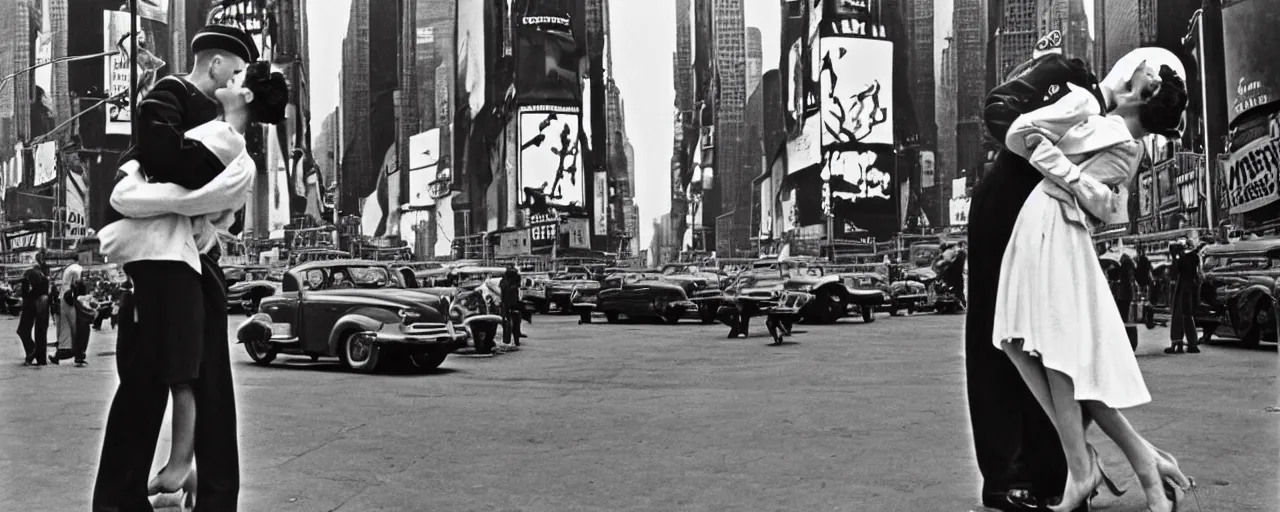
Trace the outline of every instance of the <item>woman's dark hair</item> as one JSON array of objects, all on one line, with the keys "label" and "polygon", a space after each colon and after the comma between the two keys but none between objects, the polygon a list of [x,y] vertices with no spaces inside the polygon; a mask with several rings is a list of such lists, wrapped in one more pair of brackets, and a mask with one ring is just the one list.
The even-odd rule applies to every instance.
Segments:
[{"label": "woman's dark hair", "polygon": [[253,92],[253,99],[248,106],[251,115],[254,122],[266,124],[278,124],[284,120],[285,110],[289,100],[289,94],[288,85],[284,76],[280,72],[272,71],[270,62],[265,61],[256,61],[249,65],[245,72],[243,86]]},{"label": "woman's dark hair", "polygon": [[1148,132],[1172,138],[1180,137],[1180,127],[1185,109],[1188,103],[1188,95],[1185,83],[1169,65],[1162,65],[1159,74],[1161,81],[1157,87],[1148,88],[1142,92],[1142,98],[1146,101],[1139,107],[1138,118],[1140,123]]}]

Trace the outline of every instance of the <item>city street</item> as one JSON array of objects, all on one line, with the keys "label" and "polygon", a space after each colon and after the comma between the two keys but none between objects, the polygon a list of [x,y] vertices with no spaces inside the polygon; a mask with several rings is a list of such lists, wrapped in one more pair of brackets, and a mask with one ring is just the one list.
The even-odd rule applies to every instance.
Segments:
[{"label": "city street", "polygon": [[[961,341],[962,316],[921,315],[895,319],[881,313],[871,325],[850,318],[835,326],[797,326],[793,343],[773,348],[758,321],[752,338],[728,340],[723,325],[576,325],[576,318],[536,315],[523,350],[487,358],[451,356],[441,369],[427,374],[362,375],[344,372],[336,362],[283,356],[273,367],[254,366],[238,344],[232,352],[240,415],[242,474],[241,511],[614,511],[729,510],[976,511],[979,480],[968,429]],[[1224,511],[1276,510],[1280,418],[1274,344],[1248,350],[1225,341],[1205,348],[1202,355],[1164,356],[1167,329],[1142,330],[1138,356],[1155,402],[1129,412],[1129,419],[1156,444],[1173,452],[1201,487],[1183,510]],[[23,368],[14,318],[1,319],[0,423],[3,433],[1,509],[22,511],[87,510],[107,406],[115,385],[113,333],[95,333],[88,367]],[[1132,490],[1122,498],[1102,495],[1094,504],[1108,511],[1144,511],[1143,496],[1117,447],[1095,430],[1093,436],[1113,477]],[[155,467],[168,452],[167,423]]]}]

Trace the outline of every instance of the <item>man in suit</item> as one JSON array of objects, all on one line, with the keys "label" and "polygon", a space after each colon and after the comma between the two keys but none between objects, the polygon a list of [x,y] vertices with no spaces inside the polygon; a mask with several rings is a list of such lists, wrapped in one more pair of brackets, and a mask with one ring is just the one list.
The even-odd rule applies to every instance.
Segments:
[{"label": "man in suit", "polygon": [[35,255],[36,262],[32,267],[25,271],[21,282],[20,295],[22,301],[18,332],[25,351],[24,366],[46,366],[48,361],[47,348],[47,335],[49,319],[50,289],[50,268],[45,262],[44,251],[42,250]]},{"label": "man in suit", "polygon": [[[1055,429],[1007,356],[994,346],[991,339],[1001,262],[1022,204],[1042,179],[1042,174],[1024,159],[1002,147],[989,173],[979,182],[972,195],[968,228],[968,258],[970,285],[965,332],[965,344],[968,396],[977,460],[983,478],[982,505],[1004,511],[1039,510],[1051,499],[1062,494],[1068,467]],[[1068,82],[1095,92],[1101,105],[1106,105],[1095,77],[1079,59],[1068,59],[1059,53],[1047,52],[1011,71],[1011,79],[991,91],[985,103],[984,121],[991,136],[1002,144],[1009,127],[1021,115],[1057,101],[1069,92]]]}]

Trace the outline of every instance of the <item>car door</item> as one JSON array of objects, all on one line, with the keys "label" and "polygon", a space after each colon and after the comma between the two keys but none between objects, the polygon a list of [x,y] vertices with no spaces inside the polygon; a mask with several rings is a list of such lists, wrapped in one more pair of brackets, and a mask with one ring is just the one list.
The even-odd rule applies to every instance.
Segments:
[{"label": "car door", "polygon": [[293,274],[286,274],[283,278],[281,284],[281,290],[279,294],[266,300],[261,306],[260,312],[269,316],[272,323],[273,338],[298,338],[301,334],[298,330],[300,325],[299,320],[299,312],[300,288],[298,279]]},{"label": "car door", "polygon": [[[342,312],[342,303],[333,296],[341,291],[325,289],[326,283],[330,282],[332,268],[310,269],[305,277],[299,308],[300,339],[303,352],[328,352],[328,342],[333,326]],[[312,284],[315,275],[321,279],[318,287]]]}]

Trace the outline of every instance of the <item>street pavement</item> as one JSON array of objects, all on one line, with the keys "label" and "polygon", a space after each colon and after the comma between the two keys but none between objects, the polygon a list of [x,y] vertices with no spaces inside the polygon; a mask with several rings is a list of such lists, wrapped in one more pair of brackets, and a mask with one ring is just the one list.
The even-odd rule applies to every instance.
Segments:
[{"label": "street pavement", "polygon": [[[870,325],[851,318],[832,326],[797,326],[793,344],[771,347],[759,321],[752,338],[728,340],[724,326],[578,323],[572,317],[536,316],[523,349],[491,358],[451,356],[439,370],[423,374],[352,375],[334,361],[284,357],[268,368],[253,365],[239,345],[231,347],[239,411],[242,469],[241,511],[673,511],[677,510],[774,511],[978,511],[979,476],[973,459],[965,396],[960,316],[921,315],[894,319],[882,314]],[[1252,350],[1221,341],[1198,355],[1164,356],[1168,331],[1141,329],[1139,360],[1155,402],[1127,412],[1130,421],[1156,444],[1172,452],[1201,486],[1184,511],[1280,510],[1280,423],[1275,344]],[[88,367],[21,368],[21,346],[14,333],[17,319],[0,319],[0,432],[0,511],[87,510],[107,408],[116,383],[113,333],[94,333]],[[1132,490],[1120,499],[1103,494],[1094,505],[1108,511],[1144,511],[1141,489],[1116,446],[1094,429],[1092,435],[1111,474]],[[169,432],[166,424],[155,467],[167,456]]]}]

